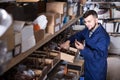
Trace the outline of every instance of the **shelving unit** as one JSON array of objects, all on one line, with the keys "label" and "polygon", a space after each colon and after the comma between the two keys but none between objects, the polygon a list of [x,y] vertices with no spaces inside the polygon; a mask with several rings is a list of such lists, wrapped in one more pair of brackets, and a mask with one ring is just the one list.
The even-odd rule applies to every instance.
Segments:
[{"label": "shelving unit", "polygon": [[100,1],[102,2],[99,1],[99,2],[92,1],[94,2],[86,2],[86,4],[89,3],[95,3],[93,4],[100,3],[104,4],[115,3],[119,3],[117,2],[113,2],[115,1],[111,2],[113,1],[109,2]]},{"label": "shelving unit", "polygon": [[6,72],[11,68],[27,57],[28,55],[32,54],[35,50],[39,48],[46,43],[56,36],[64,30],[77,21],[80,17],[80,16],[76,18],[71,20],[65,24],[64,25],[61,30],[55,33],[54,35],[48,34],[45,35],[45,38],[44,38],[37,43],[34,47],[28,50],[27,51],[16,56],[9,61],[0,66],[0,75],[1,75]]},{"label": "shelving unit", "polygon": [[[50,42],[50,41],[54,39],[58,36],[63,32],[66,30],[68,30],[69,27],[77,22],[81,16],[80,15],[82,15],[82,11],[81,14],[78,15],[80,16],[75,17],[77,16],[71,16],[70,14],[69,18],[72,20],[70,20],[61,27],[59,28],[61,29],[53,34],[48,33],[44,33],[44,38],[43,38],[38,41],[36,41],[37,43],[36,42],[35,46],[24,52],[16,54],[15,56],[14,54],[14,50],[11,51],[12,55],[12,59],[11,59],[8,61],[0,65],[0,79],[8,79],[13,78],[11,79],[15,78],[10,76],[14,75],[12,74],[17,75],[16,71],[17,70],[13,70],[19,67],[19,65],[23,64],[21,63],[27,60],[27,58],[30,58],[28,57],[35,53],[35,51],[42,48],[45,44]],[[21,2],[22,0],[3,0],[1,1],[0,2],[2,4],[1,7],[2,7],[6,10],[9,8],[6,6],[13,5],[12,8],[10,7],[13,11],[9,11],[9,10],[7,11],[11,14],[13,14],[13,19],[16,20],[25,21],[29,21],[29,20],[22,20],[18,19],[18,16],[16,19],[17,14],[16,16],[17,13],[14,13],[14,8],[13,10],[14,5],[16,7],[21,7],[25,8],[23,6],[27,4],[28,4],[29,7],[29,5],[32,6],[31,4],[33,4],[34,5],[35,4],[35,9],[33,9],[37,11],[39,7],[39,9],[40,9],[42,10],[41,11],[40,11],[35,14],[33,15],[35,15],[42,12],[43,10],[40,8],[42,7],[44,10],[45,8],[46,7],[42,6],[45,3],[45,5],[47,1],[42,0],[33,0],[35,1],[39,1],[37,2],[30,2],[31,0],[24,0],[25,2]],[[43,69],[39,69],[44,72],[45,72],[46,73],[42,73],[41,76],[44,77],[43,80],[47,79],[49,74],[50,73],[55,70],[53,69],[57,67],[56,66],[60,63],[61,59],[57,59],[59,60],[55,62],[53,61],[55,64],[52,64],[52,68],[51,66],[50,69],[45,69],[47,70],[43,71]],[[83,66],[84,62],[80,62],[80,64],[79,62],[77,63],[82,65],[78,65],[81,67]],[[30,19],[31,17],[32,16],[27,16],[27,19],[29,18]],[[15,11],[19,14],[19,9],[17,9],[18,11]],[[40,67],[44,67],[44,70],[46,66],[42,66]],[[43,1],[45,2],[43,4],[41,2]],[[27,10],[29,10],[30,9],[31,11],[31,7]],[[19,17],[23,19],[23,17],[21,17],[19,16]],[[26,19],[26,15],[24,18]],[[47,66],[48,68],[50,67],[48,66]],[[42,79],[40,78],[39,78],[40,80]],[[20,14],[23,15],[25,14]],[[27,66],[26,63],[25,65]],[[37,69],[39,68],[34,68]],[[27,2],[25,1],[29,1]],[[42,4],[42,5],[39,5],[41,4]],[[37,5],[37,9],[36,8]],[[33,8],[34,8],[33,6],[32,9]],[[82,9],[81,7],[80,9]],[[35,64],[34,66],[36,66]],[[15,71],[15,73],[13,72]],[[14,79],[16,80],[16,78]],[[40,55],[41,57],[41,54]],[[36,59],[36,56],[35,57]],[[81,71],[80,72],[81,74]],[[79,76],[78,77],[79,79]]]},{"label": "shelving unit", "polygon": [[120,8],[120,2],[115,1],[117,2],[113,1],[105,2],[103,1],[99,2],[101,1],[97,2],[96,2],[92,1],[94,2],[86,2],[86,4],[99,4],[108,5],[109,4],[110,5],[117,4],[117,6],[113,5],[115,6],[110,6],[110,10],[112,8]]}]

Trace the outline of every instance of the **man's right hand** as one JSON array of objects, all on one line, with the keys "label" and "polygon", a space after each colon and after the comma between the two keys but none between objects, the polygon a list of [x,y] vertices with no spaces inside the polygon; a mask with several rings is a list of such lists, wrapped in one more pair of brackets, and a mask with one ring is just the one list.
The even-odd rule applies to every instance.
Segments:
[{"label": "man's right hand", "polygon": [[68,39],[67,41],[61,44],[60,43],[60,48],[67,49],[69,49],[70,45],[70,41]]}]

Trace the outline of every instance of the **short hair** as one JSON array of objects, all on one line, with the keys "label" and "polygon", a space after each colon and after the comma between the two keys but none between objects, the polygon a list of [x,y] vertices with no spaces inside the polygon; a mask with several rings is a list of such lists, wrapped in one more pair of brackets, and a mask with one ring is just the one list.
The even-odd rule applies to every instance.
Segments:
[{"label": "short hair", "polygon": [[98,18],[98,16],[97,12],[93,10],[88,10],[90,11],[86,11],[83,15],[83,18],[85,18],[89,16],[89,15],[93,15],[94,17]]}]

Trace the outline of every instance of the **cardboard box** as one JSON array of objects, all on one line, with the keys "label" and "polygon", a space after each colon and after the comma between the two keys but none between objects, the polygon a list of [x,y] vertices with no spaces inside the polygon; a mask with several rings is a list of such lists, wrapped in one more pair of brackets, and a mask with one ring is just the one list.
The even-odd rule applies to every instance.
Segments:
[{"label": "cardboard box", "polygon": [[40,61],[44,60],[45,63],[50,64],[51,64],[51,67],[54,67],[55,64],[58,63],[59,59],[60,61],[60,56],[59,52],[51,51],[47,52],[49,51],[35,51],[34,54],[30,55],[30,57],[37,58],[39,58]]},{"label": "cardboard box", "polygon": [[15,46],[21,44],[22,42],[22,36],[21,32],[15,32]]},{"label": "cardboard box", "polygon": [[60,52],[61,57],[60,55],[61,59],[62,60],[66,60],[64,61],[72,62],[73,63],[75,56],[62,52]]},{"label": "cardboard box", "polygon": [[80,2],[83,6],[84,5],[86,4],[86,0],[80,0]]},{"label": "cardboard box", "polygon": [[53,34],[58,31],[60,30],[60,24],[56,24],[58,25],[48,25],[46,31],[48,33]]},{"label": "cardboard box", "polygon": [[[107,10],[103,9],[99,9],[98,14],[98,18],[101,19],[109,19],[110,17],[110,10],[109,9]],[[103,12],[103,13],[100,12],[104,11]]]},{"label": "cardboard box", "polygon": [[112,23],[105,23],[105,25],[104,25],[107,32],[109,33],[113,33],[114,31],[114,24]]},{"label": "cardboard box", "polygon": [[76,75],[80,76],[78,75],[80,75],[81,67],[81,66],[73,64],[67,64],[68,72],[76,72]]},{"label": "cardboard box", "polygon": [[16,56],[21,53],[21,44],[19,44],[15,46],[13,56]]},{"label": "cardboard box", "polygon": [[5,62],[3,63],[5,63],[12,59],[13,57],[13,51],[8,51],[5,57]]},{"label": "cardboard box", "polygon": [[22,52],[24,52],[30,49],[31,48],[36,45],[34,34],[33,25],[28,25],[24,26],[24,27],[21,32],[22,36],[22,42],[21,47],[22,45]]},{"label": "cardboard box", "polygon": [[74,13],[74,6],[70,6],[68,9],[68,15],[73,15]]},{"label": "cardboard box", "polygon": [[77,15],[77,11],[78,7],[76,4],[74,4],[68,8],[68,15],[70,16]]},{"label": "cardboard box", "polygon": [[15,46],[13,56],[15,56],[21,53],[21,48],[22,40],[22,36],[21,32],[15,32]]},{"label": "cardboard box", "polygon": [[112,18],[120,18],[120,11],[116,9],[112,9]]},{"label": "cardboard box", "polygon": [[34,32],[34,36],[35,36],[36,43],[43,39],[45,35],[45,30],[41,29],[39,30]]},{"label": "cardboard box", "polygon": [[60,50],[60,59],[65,61],[73,63],[75,59],[77,54],[78,54],[78,50],[76,48],[70,47],[69,50]]},{"label": "cardboard box", "polygon": [[0,40],[5,41],[7,44],[7,50],[10,51],[14,49],[15,42],[14,38],[14,34],[13,27],[12,24],[7,31],[6,31],[2,37],[0,37]]},{"label": "cardboard box", "polygon": [[61,15],[58,13],[49,12],[45,13],[42,13],[47,17],[48,23],[47,24],[46,33],[50,33],[53,34],[58,31],[59,31],[60,27],[61,19]]},{"label": "cardboard box", "polygon": [[60,17],[61,15],[60,19],[61,17],[60,29],[64,26],[63,25],[66,14],[61,14]]},{"label": "cardboard box", "polygon": [[32,68],[34,70],[38,70],[38,69],[42,71],[40,71],[41,75],[37,76],[35,76],[35,80],[45,80],[42,78],[45,78],[48,73],[51,69],[52,68],[54,67],[57,62],[58,64],[59,59],[60,61],[60,56],[59,52],[55,52],[51,51],[50,52],[44,51],[35,51],[34,53],[28,56],[26,60],[24,60],[23,64],[25,64],[28,68]]},{"label": "cardboard box", "polygon": [[26,60],[24,60],[23,64],[27,66],[28,69],[32,69],[33,71],[38,70],[39,70],[40,74],[38,76],[37,73],[35,77],[34,75],[35,79],[36,80],[45,80],[43,79],[47,74],[50,69],[51,69],[51,65],[49,64],[44,63],[46,62],[40,62],[38,58],[36,57],[37,58],[27,57]]},{"label": "cardboard box", "polygon": [[45,12],[47,13],[42,13],[47,17],[48,23],[48,25],[56,25],[60,23],[61,23],[61,14],[52,12]]},{"label": "cardboard box", "polygon": [[73,63],[68,63],[76,66],[80,66],[81,68],[80,69],[80,73],[83,73],[84,71],[84,60],[80,59],[81,60],[77,60]]},{"label": "cardboard box", "polygon": [[61,14],[63,14],[67,12],[67,3],[65,2],[50,2],[46,4],[46,11],[49,12],[53,12]]},{"label": "cardboard box", "polygon": [[61,22],[63,23],[64,20],[67,15],[68,14],[61,14]]},{"label": "cardboard box", "polygon": [[51,80],[58,79],[58,80],[62,79],[67,80],[79,80],[79,78],[81,75],[81,66],[77,65],[74,65],[74,62],[73,64],[65,63],[64,61],[60,61],[57,65],[58,66],[55,66],[54,70],[51,71],[48,75],[48,79]]}]

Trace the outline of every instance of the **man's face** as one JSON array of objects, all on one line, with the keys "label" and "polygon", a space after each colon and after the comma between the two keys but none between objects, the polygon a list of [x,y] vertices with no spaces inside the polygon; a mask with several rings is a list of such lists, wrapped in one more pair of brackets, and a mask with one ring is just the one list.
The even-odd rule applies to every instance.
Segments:
[{"label": "man's face", "polygon": [[89,30],[92,30],[98,23],[98,18],[97,18],[92,15],[90,15],[84,19],[85,24]]}]

